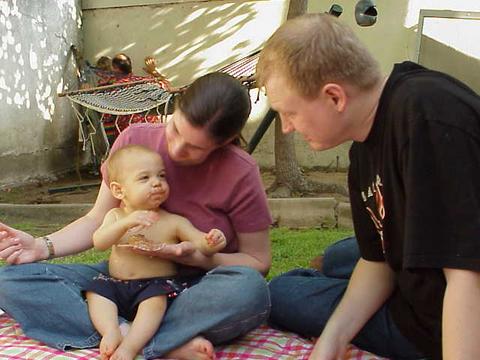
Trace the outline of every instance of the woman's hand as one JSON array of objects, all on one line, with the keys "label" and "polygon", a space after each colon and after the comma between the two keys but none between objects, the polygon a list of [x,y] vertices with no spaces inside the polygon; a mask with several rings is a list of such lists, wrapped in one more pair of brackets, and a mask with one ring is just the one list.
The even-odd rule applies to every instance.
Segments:
[{"label": "woman's hand", "polygon": [[0,222],[0,258],[10,264],[20,264],[33,262],[46,259],[48,256],[48,251],[45,245],[41,239],[36,239],[31,235],[25,232],[14,229]]}]

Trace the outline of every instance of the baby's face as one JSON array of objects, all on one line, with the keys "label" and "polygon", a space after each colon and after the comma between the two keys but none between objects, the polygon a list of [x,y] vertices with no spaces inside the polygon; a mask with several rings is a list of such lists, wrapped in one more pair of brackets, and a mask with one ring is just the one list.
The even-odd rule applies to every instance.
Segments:
[{"label": "baby's face", "polygon": [[155,210],[168,198],[169,192],[169,188],[166,177],[165,169],[160,155],[141,152],[143,153],[131,154],[128,158],[124,160],[124,170],[122,176],[121,184],[124,192],[124,204],[135,210]]}]

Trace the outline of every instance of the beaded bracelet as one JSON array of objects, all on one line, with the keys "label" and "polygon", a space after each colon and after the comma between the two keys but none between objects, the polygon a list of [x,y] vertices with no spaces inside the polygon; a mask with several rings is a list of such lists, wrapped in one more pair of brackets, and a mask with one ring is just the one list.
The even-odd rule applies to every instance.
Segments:
[{"label": "beaded bracelet", "polygon": [[52,240],[47,236],[42,236],[42,238],[44,241],[48,251],[48,259],[51,259],[55,257],[55,249]]}]

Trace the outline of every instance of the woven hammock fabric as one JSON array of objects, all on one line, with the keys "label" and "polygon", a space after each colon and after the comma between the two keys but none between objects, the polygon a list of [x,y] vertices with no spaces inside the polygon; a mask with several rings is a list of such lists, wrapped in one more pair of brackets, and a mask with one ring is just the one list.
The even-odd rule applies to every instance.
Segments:
[{"label": "woven hammock fabric", "polygon": [[169,92],[162,88],[159,84],[153,82],[151,83],[144,83],[131,85],[110,89],[101,90],[89,93],[68,94],[67,97],[72,101],[86,107],[102,113],[106,113],[116,115],[126,115],[144,112],[148,111],[168,102],[171,96]]},{"label": "woven hammock fabric", "polygon": [[227,65],[217,71],[223,72],[238,78],[253,76],[255,73],[256,66],[258,62],[260,51],[257,51],[247,56],[232,63]]}]

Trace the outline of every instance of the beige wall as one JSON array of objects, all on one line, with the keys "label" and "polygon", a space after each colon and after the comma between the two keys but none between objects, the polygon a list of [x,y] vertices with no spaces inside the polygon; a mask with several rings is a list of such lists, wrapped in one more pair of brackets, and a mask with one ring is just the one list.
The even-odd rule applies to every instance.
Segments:
[{"label": "beige wall", "polygon": [[[83,27],[85,42],[85,57],[93,62],[100,56],[124,52],[131,56],[135,72],[140,74],[145,55],[153,54],[162,70],[177,86],[187,84],[194,78],[234,61],[261,47],[263,43],[285,19],[289,0],[237,1],[179,1],[145,0],[141,1],[83,0]],[[324,153],[313,153],[303,141],[299,140],[297,150],[299,161],[304,166],[338,167],[346,168],[348,144]],[[261,167],[274,167],[274,148],[273,127],[272,125],[253,154]],[[268,108],[268,104],[263,94],[257,99],[257,89],[251,92],[254,104],[251,117],[244,133],[247,140],[251,137]]]},{"label": "beige wall", "polygon": [[[0,108],[3,112],[0,127],[0,163],[2,170],[0,185],[23,182],[52,175],[72,169],[77,137],[76,123],[67,100],[54,96],[57,91],[76,89],[77,85],[69,45],[74,44],[81,48],[83,36],[85,57],[92,62],[101,55],[112,55],[121,51],[131,55],[136,73],[140,73],[144,56],[154,54],[164,72],[178,85],[186,84],[196,77],[241,57],[260,47],[275,29],[285,20],[289,0],[227,1],[193,0],[85,0],[81,2],[83,14],[79,13],[80,0],[47,1],[40,2],[8,2],[0,8],[0,28],[3,41],[0,51]],[[374,27],[362,28],[355,24],[354,9],[357,0],[337,0],[344,10],[341,18],[352,26],[360,38],[376,56],[384,72],[389,73],[393,63],[407,59],[415,60],[419,9],[446,9],[460,11],[480,11],[480,0],[377,0],[378,20]],[[472,30],[473,35],[467,39],[457,30],[457,45],[428,34],[423,43],[421,62],[433,67],[453,73],[479,90],[478,56],[467,51],[478,46],[477,31]],[[301,165],[346,168],[348,144],[320,153],[311,151],[299,138],[297,152]],[[261,166],[273,166],[273,137],[271,128],[254,155]],[[268,106],[263,95],[255,106],[245,134],[248,139]],[[326,12],[334,1],[309,0],[309,12]],[[466,45],[468,49],[458,49],[458,43]],[[252,98],[256,99],[256,91],[252,91]]]},{"label": "beige wall", "polygon": [[[339,0],[334,2],[343,7],[344,11],[340,18],[352,27],[360,39],[376,57],[380,64],[382,69],[386,74],[390,72],[394,63],[406,60],[416,61],[417,35],[418,20],[420,9],[444,9],[462,11],[480,11],[480,0],[395,0],[376,0],[378,15],[377,23],[370,27],[360,27],[355,23],[354,11],[357,0]],[[322,12],[327,11],[333,2],[322,0],[309,0],[309,12]],[[447,58],[444,59],[445,65],[452,60]]]},{"label": "beige wall", "polygon": [[[289,0],[237,1],[140,0],[83,0],[83,25],[86,58],[92,61],[103,55],[112,55],[121,51],[130,55],[134,63],[134,70],[140,74],[144,56],[151,54],[155,56],[163,71],[177,85],[187,84],[196,77],[216,69],[245,55],[258,48],[285,19]],[[351,26],[359,37],[376,56],[384,73],[388,75],[394,63],[406,60],[416,60],[418,14],[421,8],[463,10],[480,10],[480,1],[474,0],[381,0],[376,1],[379,14],[377,23],[373,27],[362,28],[355,23],[354,10],[357,0],[339,0],[335,2],[343,7],[344,11],[340,18]],[[301,165],[309,167],[347,168],[349,143],[325,152],[314,152],[299,138],[297,144],[297,155]],[[273,167],[273,125],[253,154],[262,167]],[[253,109],[252,116],[244,134],[247,139],[252,135],[268,106],[265,98],[262,94]],[[309,0],[309,12],[326,12],[333,2],[324,0]],[[464,56],[454,56],[437,65],[443,67],[452,59],[457,63],[456,68],[464,68]],[[251,99],[256,100],[257,91],[253,90]]]},{"label": "beige wall", "polygon": [[[226,65],[260,48],[265,40],[275,31],[285,19],[288,8],[288,0],[239,1],[213,1],[115,0],[83,0],[83,27],[85,42],[84,49],[86,58],[93,62],[102,55],[113,55],[119,52],[126,52],[132,59],[135,73],[141,74],[144,56],[154,55],[161,69],[176,86],[187,84],[197,77]],[[257,92],[252,90],[252,100],[255,104],[252,115],[244,135],[248,139],[267,110],[267,104],[263,95],[256,103]],[[265,138],[255,152],[255,156],[261,167],[270,167],[273,163],[273,142],[270,136]]]},{"label": "beige wall", "polygon": [[282,0],[268,1],[139,1],[122,1],[133,6],[118,7],[118,0],[83,1],[83,27],[85,42],[85,55],[91,62],[103,55],[113,55],[119,52],[125,52],[131,57],[134,65],[134,72],[142,73],[143,58],[148,55],[154,55],[162,70],[176,86],[188,84],[194,78],[232,62],[260,48],[262,44],[282,22],[286,14],[287,1]]}]

